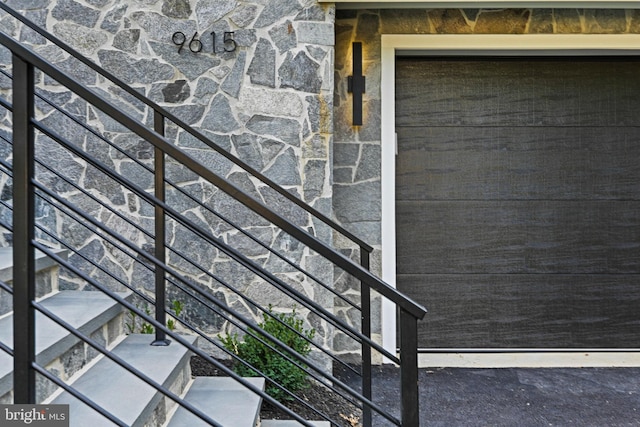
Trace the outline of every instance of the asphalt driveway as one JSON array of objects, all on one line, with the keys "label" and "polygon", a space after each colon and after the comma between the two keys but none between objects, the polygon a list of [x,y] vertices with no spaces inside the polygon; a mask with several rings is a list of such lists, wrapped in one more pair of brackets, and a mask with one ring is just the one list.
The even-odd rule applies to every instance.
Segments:
[{"label": "asphalt driveway", "polygon": [[[440,369],[420,369],[419,375],[421,426],[519,426],[573,426],[588,427],[640,426],[640,368],[567,368],[537,369],[515,368],[489,369],[444,368]],[[395,413],[399,413],[398,370],[390,367],[378,367],[374,376],[375,400]],[[382,418],[374,418],[374,425],[387,425]]]}]

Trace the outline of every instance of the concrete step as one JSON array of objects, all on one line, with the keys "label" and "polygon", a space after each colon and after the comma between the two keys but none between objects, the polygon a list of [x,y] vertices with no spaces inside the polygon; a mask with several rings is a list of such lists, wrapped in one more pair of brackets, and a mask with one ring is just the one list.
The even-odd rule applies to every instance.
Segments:
[{"label": "concrete step", "polygon": [[[257,425],[262,398],[246,388],[230,377],[196,377],[185,396],[186,400],[204,413],[223,426],[228,427],[253,427]],[[187,410],[180,407],[171,418],[167,427],[196,427],[209,425]],[[244,379],[264,391],[265,383],[264,378],[246,378]]]},{"label": "concrete step", "polygon": [[[36,263],[36,297],[40,298],[48,294],[58,290],[58,264],[42,252],[36,251],[35,259]],[[13,277],[13,247],[4,247],[0,249],[0,280],[12,287]],[[0,317],[12,311],[12,296],[0,288]],[[54,250],[54,252],[63,259],[67,259],[68,251],[59,249]]]},{"label": "concrete step", "polygon": [[[123,330],[123,310],[117,303],[107,296],[99,292],[64,291],[52,295],[42,300],[41,304],[75,328],[85,334],[90,335],[107,345],[117,339]],[[57,364],[56,369],[65,380],[72,375],[89,361],[97,356],[95,352],[70,333],[42,314],[36,312],[36,361],[42,366],[47,367],[52,364]],[[8,403],[11,399],[11,392],[13,385],[13,358],[0,350],[0,402]],[[0,319],[0,341],[13,349],[13,316],[9,315]],[[44,400],[54,389],[41,388],[38,392],[38,401]],[[130,294],[120,293],[119,295],[126,298]]]},{"label": "concrete step", "polygon": [[[260,422],[260,427],[303,427],[303,425],[297,421],[293,420],[264,420]],[[330,427],[330,423],[327,421],[310,421],[311,424],[316,427]]]},{"label": "concrete step", "polygon": [[[173,402],[165,397],[150,386],[109,359],[103,358],[87,370],[72,383],[73,387],[110,413],[114,415],[129,426],[159,426],[165,422],[166,414]],[[150,378],[178,395],[182,393],[190,378],[189,360],[191,355],[187,349],[174,341],[168,346],[150,346],[154,335],[139,334],[128,336],[111,351]],[[113,426],[110,421],[65,391],[47,404],[70,404],[70,427],[86,427]],[[191,344],[195,344],[196,337],[185,337]]]}]

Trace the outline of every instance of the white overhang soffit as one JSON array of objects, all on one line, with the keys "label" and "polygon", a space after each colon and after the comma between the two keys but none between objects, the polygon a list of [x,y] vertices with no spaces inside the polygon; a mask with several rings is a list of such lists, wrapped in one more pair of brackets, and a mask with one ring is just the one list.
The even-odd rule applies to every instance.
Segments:
[{"label": "white overhang soffit", "polygon": [[523,8],[568,8],[613,9],[640,9],[640,0],[403,0],[399,1],[379,0],[339,0],[329,1],[319,0],[319,3],[335,3],[338,9],[386,9],[419,8],[423,9],[442,8],[504,8],[508,7]]}]

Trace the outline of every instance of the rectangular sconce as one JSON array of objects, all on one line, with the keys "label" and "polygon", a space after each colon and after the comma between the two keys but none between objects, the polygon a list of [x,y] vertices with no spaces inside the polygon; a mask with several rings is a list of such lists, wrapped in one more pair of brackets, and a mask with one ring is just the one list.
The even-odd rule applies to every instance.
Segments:
[{"label": "rectangular sconce", "polygon": [[352,75],[348,77],[348,92],[352,93],[353,111],[353,118],[352,122],[353,126],[361,126],[363,123],[362,105],[363,99],[362,95],[365,93],[365,76],[362,75],[362,42],[352,42],[352,62],[353,66]]}]

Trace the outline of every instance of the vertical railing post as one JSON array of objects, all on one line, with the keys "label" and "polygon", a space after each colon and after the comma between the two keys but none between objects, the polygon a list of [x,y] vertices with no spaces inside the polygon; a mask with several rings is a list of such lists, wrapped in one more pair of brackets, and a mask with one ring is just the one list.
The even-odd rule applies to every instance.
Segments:
[{"label": "vertical railing post", "polygon": [[[371,400],[372,396],[372,351],[369,343],[363,341],[362,346],[362,393],[365,398]],[[371,338],[371,291],[369,286],[366,282],[361,282],[361,298],[362,334],[368,338]],[[360,250],[360,262],[362,267],[368,270],[370,269],[370,253],[361,247]],[[368,406],[364,404],[363,411],[363,419],[362,425],[367,427],[372,425],[372,409]]]},{"label": "vertical railing post", "polygon": [[400,341],[401,379],[401,416],[403,426],[417,427],[419,424],[419,403],[418,380],[418,366],[417,343],[418,336],[417,329],[417,319],[405,310],[400,307]]},{"label": "vertical railing post", "polygon": [[35,360],[35,310],[31,303],[35,298],[35,258],[33,245],[35,222],[35,195],[33,183],[35,165],[34,158],[35,136],[32,121],[34,114],[34,67],[14,54],[13,60],[13,232],[14,292],[13,296],[14,312],[13,334],[14,338],[14,404],[36,404],[36,391],[35,370],[31,367]]},{"label": "vertical railing post", "polygon": [[[166,271],[160,266],[156,265],[155,272],[155,296],[156,300],[155,309],[155,320],[162,325],[166,325],[166,314],[165,310],[166,302]],[[156,203],[155,208],[155,250],[154,254],[156,258],[164,263],[166,255],[165,230],[165,209]],[[154,179],[155,197],[159,200],[165,202],[165,155],[163,151],[156,147],[154,154]],[[154,131],[164,137],[165,120],[164,116],[154,109]],[[164,331],[156,328],[155,335],[155,339],[152,345],[157,346],[168,346],[169,342]]]}]

